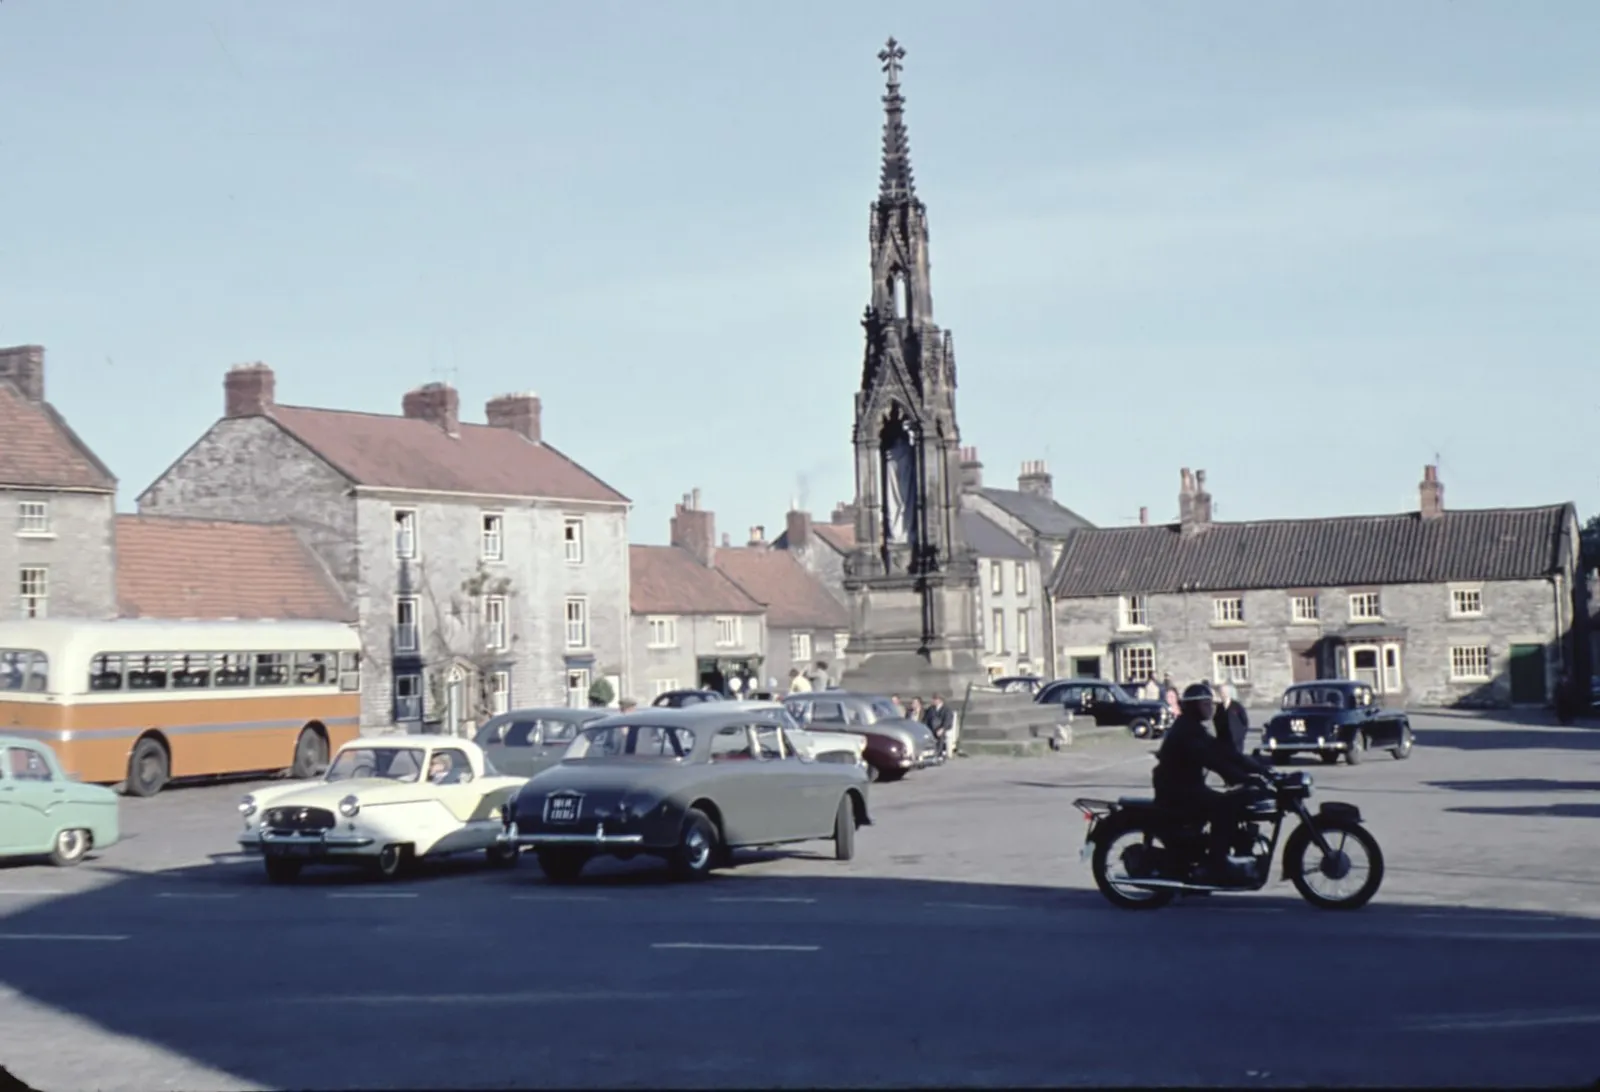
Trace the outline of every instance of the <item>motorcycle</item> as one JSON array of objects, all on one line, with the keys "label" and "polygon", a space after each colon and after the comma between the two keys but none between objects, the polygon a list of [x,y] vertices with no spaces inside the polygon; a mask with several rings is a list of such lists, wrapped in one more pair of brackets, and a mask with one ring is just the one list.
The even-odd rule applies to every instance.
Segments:
[{"label": "motorcycle", "polygon": [[[1158,909],[1182,894],[1259,891],[1266,886],[1286,817],[1293,815],[1300,821],[1284,841],[1281,880],[1291,881],[1302,898],[1316,908],[1350,910],[1365,906],[1377,892],[1385,871],[1381,848],[1363,824],[1359,808],[1347,803],[1323,802],[1314,816],[1306,805],[1313,791],[1312,776],[1300,770],[1252,776],[1239,791],[1246,793],[1245,817],[1230,843],[1230,862],[1241,874],[1224,878],[1207,875],[1208,842],[1204,818],[1163,808],[1152,799],[1124,797],[1116,801],[1082,798],[1073,801],[1089,823],[1080,859],[1090,862],[1097,887],[1108,901],[1123,909]],[[1344,891],[1341,886],[1354,879],[1354,890]]]}]

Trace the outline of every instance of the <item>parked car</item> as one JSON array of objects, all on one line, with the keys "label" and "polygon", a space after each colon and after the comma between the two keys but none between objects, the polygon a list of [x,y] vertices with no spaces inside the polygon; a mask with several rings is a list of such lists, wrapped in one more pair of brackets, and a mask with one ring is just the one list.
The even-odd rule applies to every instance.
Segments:
[{"label": "parked car", "polygon": [[323,777],[252,791],[238,805],[246,828],[237,841],[245,852],[263,855],[268,877],[275,882],[292,882],[309,863],[364,864],[384,878],[393,878],[416,860],[470,852],[484,852],[492,865],[514,865],[516,853],[500,842],[503,806],[527,779],[499,774],[476,743],[459,738],[411,737],[358,739],[342,746]]},{"label": "parked car", "polygon": [[588,725],[560,762],[526,782],[507,811],[501,843],[511,852],[532,847],[546,876],[554,882],[574,881],[593,857],[651,855],[666,859],[675,878],[697,879],[730,862],[733,849],[831,838],[840,861],[853,857],[856,827],[868,825],[867,775],[860,765],[819,762],[802,756],[774,717],[721,701],[683,709],[648,708]]},{"label": "parked car", "polygon": [[1037,693],[1034,700],[1043,704],[1057,704],[1079,716],[1092,717],[1097,726],[1126,726],[1136,738],[1160,738],[1174,719],[1165,702],[1139,699],[1132,696],[1118,684],[1100,679],[1065,679],[1051,682]]},{"label": "parked car", "polygon": [[70,780],[48,744],[11,736],[0,736],[0,858],[43,857],[59,867],[79,864],[90,851],[111,848],[120,838],[118,796],[109,788]]},{"label": "parked car", "polygon": [[781,701],[751,699],[724,703],[728,707],[770,715],[782,728],[800,754],[821,761],[839,761],[866,764],[865,753],[867,738],[862,734],[833,731],[812,731],[802,728]]},{"label": "parked car", "polygon": [[478,731],[475,741],[483,750],[487,761],[504,775],[530,777],[558,761],[583,726],[614,714],[614,710],[599,708],[544,707],[514,710],[491,717]]},{"label": "parked car", "polygon": [[887,697],[837,690],[793,694],[785,699],[785,706],[805,730],[815,733],[832,732],[858,734],[867,738],[864,754],[872,780],[897,781],[911,770],[939,764],[944,761],[933,733],[926,725],[905,717]]},{"label": "parked car", "polygon": [[723,694],[714,690],[702,688],[698,689],[682,689],[665,692],[655,697],[650,705],[655,708],[682,708],[709,702],[718,702],[726,700]]},{"label": "parked car", "polygon": [[1038,691],[1047,684],[1045,679],[1035,676],[1004,676],[992,679],[989,685],[1002,692],[1018,692],[1036,696]]},{"label": "parked car", "polygon": [[1415,743],[1408,717],[1403,711],[1383,708],[1369,684],[1353,680],[1324,680],[1290,686],[1283,694],[1280,710],[1263,725],[1260,753],[1272,761],[1306,753],[1316,754],[1324,763],[1334,764],[1342,754],[1350,765],[1358,764],[1371,748],[1388,749],[1396,760],[1408,758]]}]

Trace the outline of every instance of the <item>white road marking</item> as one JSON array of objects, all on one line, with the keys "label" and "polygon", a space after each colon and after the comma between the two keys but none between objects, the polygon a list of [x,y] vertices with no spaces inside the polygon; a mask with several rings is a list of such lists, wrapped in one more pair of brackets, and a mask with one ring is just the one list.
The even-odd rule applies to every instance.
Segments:
[{"label": "white road marking", "polygon": [[715,897],[708,900],[713,903],[759,903],[782,904],[813,904],[817,902],[816,898],[801,897],[764,897],[750,896],[748,897]]},{"label": "white road marking", "polygon": [[240,897],[240,893],[236,892],[161,892],[155,897],[173,899],[232,899]]},{"label": "white road marking", "polygon": [[1571,1026],[1600,1023],[1600,1012],[1569,1012],[1544,1014],[1524,1013],[1481,1014],[1476,1016],[1444,1017],[1408,1023],[1410,1029],[1433,1031],[1468,1031]]},{"label": "white road marking", "polygon": [[702,999],[723,999],[743,996],[735,991],[640,991],[594,990],[590,991],[537,991],[467,994],[382,994],[302,997],[293,1000],[300,1004],[374,1005],[419,1005],[424,1004],[455,1005],[550,1004],[580,1002],[674,1001]]},{"label": "white road marking", "polygon": [[688,940],[677,940],[650,946],[653,948],[696,949],[700,951],[822,951],[821,945],[704,945]]},{"label": "white road marking", "polygon": [[1577,940],[1600,941],[1600,930],[1581,932],[1539,932],[1521,933],[1499,932],[1465,932],[1461,931],[1416,933],[1407,934],[1432,939],[1484,940],[1489,941],[1570,941]]},{"label": "white road marking", "polygon": [[0,933],[0,940],[27,941],[82,941],[86,942],[103,941],[126,941],[130,937],[126,935],[96,934],[48,934]]},{"label": "white road marking", "polygon": [[361,899],[365,898],[380,899],[407,899],[419,897],[417,892],[331,892],[326,896],[331,899]]},{"label": "white road marking", "polygon": [[932,908],[947,908],[986,911],[1012,911],[1019,908],[1010,905],[969,903],[963,902],[927,902],[923,905]]},{"label": "white road marking", "polygon": [[601,895],[561,894],[530,894],[520,893],[511,895],[512,900],[525,901],[566,902],[601,902],[610,901],[610,897]]}]

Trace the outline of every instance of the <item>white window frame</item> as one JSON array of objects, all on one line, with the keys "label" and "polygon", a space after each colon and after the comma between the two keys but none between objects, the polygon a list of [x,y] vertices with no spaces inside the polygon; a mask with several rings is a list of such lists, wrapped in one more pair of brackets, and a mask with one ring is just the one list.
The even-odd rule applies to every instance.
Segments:
[{"label": "white window frame", "polygon": [[1246,686],[1250,684],[1250,659],[1249,652],[1245,650],[1213,651],[1213,677],[1216,682],[1239,686]]},{"label": "white window frame", "polygon": [[1119,603],[1118,628],[1124,630],[1146,630],[1150,628],[1149,620],[1148,598],[1144,593],[1121,596]]},{"label": "white window frame", "polygon": [[[1141,644],[1137,645],[1122,645],[1117,650],[1117,669],[1119,682],[1134,682],[1136,669],[1132,662],[1137,657],[1140,661],[1148,659],[1148,671],[1142,676],[1138,676],[1139,680],[1155,677],[1155,649],[1153,645]],[[1140,667],[1145,666],[1141,662]]]},{"label": "white window frame", "polygon": [[834,653],[836,657],[842,655],[846,652],[849,642],[850,635],[848,631],[839,631],[833,634],[834,648]]},{"label": "white window frame", "polygon": [[[406,673],[393,676],[394,691],[392,704],[396,721],[420,721],[424,715],[424,694],[421,675],[417,673]],[[410,695],[401,693],[406,687],[401,684],[408,679],[413,685],[409,688],[413,691]],[[402,707],[403,702],[412,703]]]},{"label": "white window frame", "polygon": [[742,644],[742,617],[735,615],[730,616],[716,616],[714,620],[715,630],[714,642],[716,647],[734,647]]},{"label": "white window frame", "polygon": [[[396,596],[393,615],[393,648],[396,653],[415,653],[420,651],[420,599],[415,596]],[[408,606],[411,621],[407,622],[402,620],[402,615]]]},{"label": "white window frame", "polygon": [[647,621],[647,647],[654,649],[666,649],[678,647],[678,620],[676,616],[648,616]]},{"label": "white window frame", "polygon": [[416,560],[420,553],[419,544],[418,511],[414,508],[394,507],[392,511],[393,543],[393,552],[396,560]]},{"label": "white window frame", "polygon": [[1480,618],[1484,616],[1482,587],[1455,587],[1450,589],[1450,618]]},{"label": "white window frame", "polygon": [[48,617],[49,583],[49,567],[45,565],[30,564],[19,567],[18,582],[19,601],[21,617],[29,619],[44,619]]},{"label": "white window frame", "polygon": [[480,547],[480,558],[487,562],[500,562],[505,560],[505,540],[504,536],[505,522],[504,514],[499,512],[484,512],[481,516]]},{"label": "white window frame", "polygon": [[1000,595],[1004,592],[1003,569],[1003,562],[991,560],[989,564],[990,574],[990,591],[992,595]]},{"label": "white window frame", "polygon": [[492,715],[498,715],[509,711],[510,705],[510,672],[501,670],[493,672],[490,677],[490,710]]},{"label": "white window frame", "polygon": [[506,596],[486,596],[483,602],[484,643],[487,650],[502,651],[509,647],[508,605]]},{"label": "white window frame", "polygon": [[1320,608],[1319,597],[1314,594],[1307,595],[1301,594],[1295,594],[1290,596],[1290,604],[1291,624],[1314,624],[1320,622]]},{"label": "white window frame", "polygon": [[[1382,604],[1380,592],[1369,591],[1350,593],[1349,598],[1349,617],[1352,622],[1367,621],[1382,621]],[[1363,609],[1358,612],[1358,603],[1364,607],[1369,600],[1372,605],[1372,610],[1369,614]]]},{"label": "white window frame", "polygon": [[678,679],[657,679],[652,681],[652,697],[658,697],[663,694],[680,689],[681,687]]},{"label": "white window frame", "polygon": [[568,597],[565,601],[564,615],[565,627],[565,648],[570,649],[588,649],[590,640],[588,607],[587,599],[583,597]]},{"label": "white window frame", "polygon": [[1212,601],[1213,611],[1212,624],[1220,626],[1241,626],[1245,624],[1244,603],[1243,596],[1226,596],[1222,597],[1214,597]]},{"label": "white window frame", "polygon": [[54,537],[51,529],[49,500],[20,500],[18,504],[17,535],[21,537],[44,538]]},{"label": "white window frame", "polygon": [[1025,608],[1017,610],[1015,651],[1019,658],[1027,658],[1030,654],[1030,611]]},{"label": "white window frame", "polygon": [[1005,611],[1000,608],[993,608],[990,613],[990,653],[996,655],[1004,655],[1006,651],[1005,643]]},{"label": "white window frame", "polygon": [[813,651],[812,635],[808,632],[791,632],[790,637],[790,654],[791,664],[795,666],[808,665],[812,659]]},{"label": "white window frame", "polygon": [[570,565],[580,565],[584,563],[586,547],[586,530],[584,517],[566,517],[563,521],[563,542],[565,562]]},{"label": "white window frame", "polygon": [[[1450,660],[1450,682],[1485,682],[1493,679],[1493,658],[1490,646],[1485,643],[1472,645],[1452,645],[1449,650]],[[1475,670],[1481,664],[1481,671]]]},{"label": "white window frame", "polygon": [[592,684],[589,668],[568,667],[565,672],[565,684],[568,706],[572,708],[587,708],[589,704],[589,691]]},{"label": "white window frame", "polygon": [[1027,563],[1023,561],[1014,561],[1013,566],[1013,584],[1015,593],[1019,596],[1025,596],[1028,590]]}]

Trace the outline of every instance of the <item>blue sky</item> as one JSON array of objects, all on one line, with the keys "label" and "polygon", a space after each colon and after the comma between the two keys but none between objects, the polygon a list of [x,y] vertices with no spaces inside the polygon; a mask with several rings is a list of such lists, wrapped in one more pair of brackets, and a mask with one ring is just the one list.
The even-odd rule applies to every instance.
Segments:
[{"label": "blue sky", "polygon": [[0,5],[0,344],[45,344],[49,395],[121,478],[123,507],[220,414],[227,365],[268,361],[284,402],[397,413],[405,389],[441,377],[456,382],[470,420],[492,394],[531,387],[543,396],[546,437],[635,500],[634,541],[664,541],[672,501],[696,485],[736,542],[756,523],[775,531],[794,496],[821,515],[854,491],[849,435],[868,285],[866,225],[878,168],[881,78],[874,55],[891,32],[907,47],[904,87],[918,187],[931,216],[935,318],[955,335],[963,442],[979,448],[990,484],[1007,484],[1023,459],[1048,458],[1060,499],[1101,524],[1174,517],[1180,466],[1206,468],[1219,519],[1250,519],[1412,509],[1422,465],[1441,454],[1447,506],[1577,502],[1584,515],[1600,508],[1595,350],[1600,340],[1600,6],[1589,2],[1264,4],[1089,3],[540,3],[533,0],[274,0],[5,0]]}]

